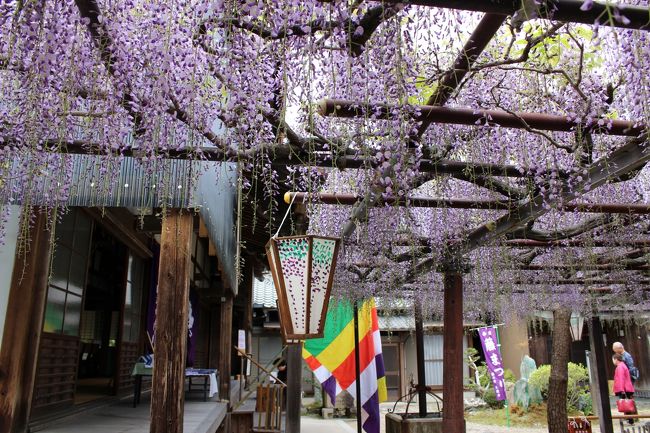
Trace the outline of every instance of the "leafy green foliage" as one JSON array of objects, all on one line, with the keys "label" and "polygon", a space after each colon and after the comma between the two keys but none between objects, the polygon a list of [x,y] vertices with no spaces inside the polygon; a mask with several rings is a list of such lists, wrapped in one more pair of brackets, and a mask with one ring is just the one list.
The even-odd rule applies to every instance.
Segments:
[{"label": "leafy green foliage", "polygon": [[[588,371],[583,365],[574,363],[568,363],[567,408],[571,411],[577,410],[589,415],[592,411],[592,403],[589,388]],[[548,399],[548,392],[550,377],[551,365],[542,365],[530,375],[529,383],[539,388],[545,401]]]},{"label": "leafy green foliage", "polygon": [[437,88],[437,82],[430,83],[425,76],[419,76],[414,81],[415,87],[419,93],[417,95],[409,96],[408,101],[409,104],[417,105],[421,105],[426,104],[428,100],[431,96],[435,92]]},{"label": "leafy green foliage", "polygon": [[488,406],[490,408],[495,409],[499,409],[504,407],[505,402],[503,401],[497,401],[496,398],[496,394],[493,388],[491,386],[487,391],[482,397],[485,402]]}]

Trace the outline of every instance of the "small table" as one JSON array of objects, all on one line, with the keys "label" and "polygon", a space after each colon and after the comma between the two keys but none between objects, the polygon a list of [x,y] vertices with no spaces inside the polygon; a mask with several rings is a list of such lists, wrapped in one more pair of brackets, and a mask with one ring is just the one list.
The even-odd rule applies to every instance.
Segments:
[{"label": "small table", "polygon": [[[202,383],[196,384],[203,393],[203,400],[205,401],[218,393],[217,369],[201,369],[187,368],[185,371],[185,377],[189,379],[188,392],[192,392],[193,379],[198,378],[203,378]],[[144,363],[140,362],[135,364],[132,373],[134,380],[134,384],[133,407],[135,408],[140,402],[142,379],[143,376],[153,376],[153,367],[146,367]]]},{"label": "small table", "polygon": [[204,401],[218,393],[218,384],[216,376],[217,369],[203,369],[187,368],[185,371],[185,377],[188,378],[188,393],[192,391],[193,378],[203,378],[203,382],[199,384],[199,389],[203,391],[203,397]]}]

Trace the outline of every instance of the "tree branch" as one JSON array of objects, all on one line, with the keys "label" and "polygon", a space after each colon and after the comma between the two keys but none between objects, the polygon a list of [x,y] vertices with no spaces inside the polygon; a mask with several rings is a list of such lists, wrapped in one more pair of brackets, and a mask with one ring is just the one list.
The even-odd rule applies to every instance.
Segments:
[{"label": "tree branch", "polygon": [[521,200],[527,197],[528,193],[521,189],[513,187],[490,176],[473,176],[462,173],[452,175],[454,178],[465,181],[498,193],[515,200]]},{"label": "tree branch", "polygon": [[571,238],[585,233],[599,227],[609,225],[614,221],[614,217],[611,215],[605,215],[592,218],[584,222],[555,231],[548,231],[525,228],[515,231],[508,235],[508,239],[528,239],[540,241],[553,241]]},{"label": "tree branch", "polygon": [[252,33],[263,39],[271,41],[285,39],[291,37],[301,37],[313,35],[319,32],[330,31],[337,28],[345,29],[346,35],[346,43],[348,50],[353,57],[359,56],[363,51],[365,45],[377,28],[385,21],[397,15],[400,11],[400,7],[379,5],[368,9],[362,18],[357,23],[351,18],[341,21],[326,21],[322,18],[318,18],[306,23],[300,23],[287,25],[280,29],[273,29],[263,25],[233,17],[218,20],[211,19],[201,24],[198,33],[205,34],[208,25],[213,24],[221,27],[230,26]]}]

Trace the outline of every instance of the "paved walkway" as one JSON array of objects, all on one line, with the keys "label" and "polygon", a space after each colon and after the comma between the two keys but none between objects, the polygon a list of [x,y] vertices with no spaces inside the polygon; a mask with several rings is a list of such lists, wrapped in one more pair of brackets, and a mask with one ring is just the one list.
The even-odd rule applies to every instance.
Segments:
[{"label": "paved walkway", "polygon": [[324,419],[305,416],[301,416],[301,431],[312,433],[356,433],[356,423],[351,426],[349,424],[349,420],[335,419]]},{"label": "paved walkway", "polygon": [[[539,428],[505,427],[486,425],[475,423],[466,423],[466,433],[547,433],[547,428]],[[336,421],[340,421],[345,423],[348,430],[340,430],[332,424],[332,428],[326,431],[336,433],[351,432],[356,433],[356,419],[346,419],[345,421],[339,420],[333,420]],[[381,427],[381,432],[385,432],[385,424],[382,418]],[[305,429],[304,432],[311,432],[311,430]],[[302,419],[304,425],[305,416]],[[598,432],[598,428],[592,432]],[[321,420],[327,422],[331,420]],[[325,432],[325,430],[316,430],[321,431]]]}]

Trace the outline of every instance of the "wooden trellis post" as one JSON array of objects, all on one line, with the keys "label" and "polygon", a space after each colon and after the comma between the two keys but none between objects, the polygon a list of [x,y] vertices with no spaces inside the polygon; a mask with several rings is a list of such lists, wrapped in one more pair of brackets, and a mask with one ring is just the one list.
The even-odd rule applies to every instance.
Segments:
[{"label": "wooden trellis post", "polygon": [[459,271],[451,270],[444,273],[444,323],[443,356],[443,430],[447,433],[465,433],[463,389],[463,282],[462,275]]},{"label": "wooden trellis post", "polygon": [[188,312],[191,254],[190,245],[193,222],[191,214],[175,209],[163,218],[159,267],[154,352],[154,365],[151,404],[151,433],[183,433],[184,388],[188,322]]},{"label": "wooden trellis post", "polygon": [[[47,215],[36,208],[34,225],[30,230],[30,240],[16,253],[8,301],[8,305],[0,354],[0,432],[15,433],[26,431],[28,422],[35,378],[39,344],[42,330],[43,314],[46,302],[48,276],[51,245],[50,240],[50,233],[46,231]],[[28,208],[22,212],[31,212]]]}]

